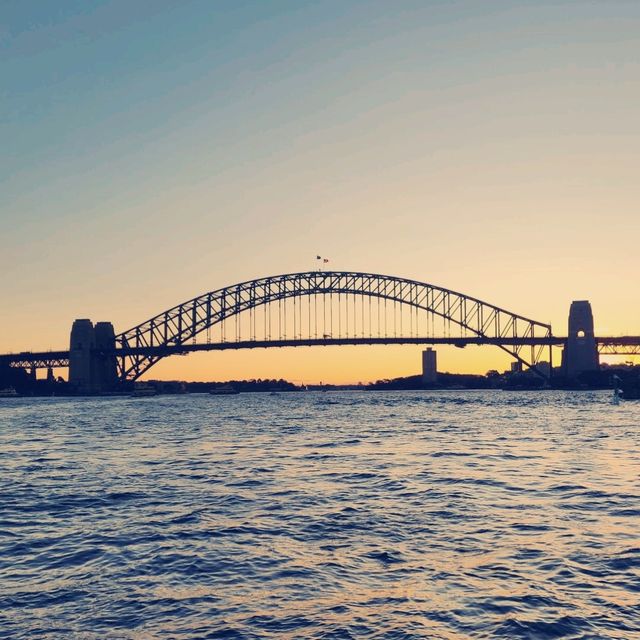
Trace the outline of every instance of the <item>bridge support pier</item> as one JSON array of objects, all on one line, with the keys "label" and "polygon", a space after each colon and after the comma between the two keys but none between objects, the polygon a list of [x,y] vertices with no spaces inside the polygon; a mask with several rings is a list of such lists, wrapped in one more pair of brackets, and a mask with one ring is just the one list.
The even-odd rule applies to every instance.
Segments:
[{"label": "bridge support pier", "polygon": [[99,322],[94,326],[90,319],[78,319],[73,322],[70,338],[69,383],[77,391],[81,393],[96,393],[112,389],[117,382],[116,357],[105,354],[115,348],[115,332],[112,324],[108,322]]},{"label": "bridge support pier", "polygon": [[594,323],[591,305],[588,300],[572,301],[568,321],[568,336],[566,346],[563,351],[562,361],[563,371],[568,378],[574,379],[583,372],[599,370],[599,359],[596,341],[594,333]]},{"label": "bridge support pier", "polygon": [[108,322],[97,322],[94,329],[95,345],[95,351],[93,355],[93,374],[95,383],[101,391],[113,389],[117,384],[118,380],[117,375],[117,364],[115,355],[109,355],[109,351],[112,351],[115,347],[115,332],[112,323]]}]

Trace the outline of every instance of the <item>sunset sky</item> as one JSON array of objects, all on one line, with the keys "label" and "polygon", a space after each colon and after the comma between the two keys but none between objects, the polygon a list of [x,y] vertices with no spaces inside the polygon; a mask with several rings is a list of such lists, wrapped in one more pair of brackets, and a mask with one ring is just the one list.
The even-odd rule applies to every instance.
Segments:
[{"label": "sunset sky", "polygon": [[[72,319],[111,320],[119,332],[200,293],[252,278],[315,269],[317,253],[330,258],[329,267],[402,276],[454,289],[552,325],[556,334],[564,334],[570,301],[588,298],[593,305],[597,334],[640,334],[640,301],[637,291],[640,184],[640,1],[306,1],[8,0],[0,5],[0,282],[0,352],[67,348]],[[151,378],[211,379],[283,377],[298,381],[350,382],[418,373],[421,347],[329,347],[197,354],[165,360],[149,372]],[[438,349],[440,370],[480,372],[509,365],[496,348]]]}]

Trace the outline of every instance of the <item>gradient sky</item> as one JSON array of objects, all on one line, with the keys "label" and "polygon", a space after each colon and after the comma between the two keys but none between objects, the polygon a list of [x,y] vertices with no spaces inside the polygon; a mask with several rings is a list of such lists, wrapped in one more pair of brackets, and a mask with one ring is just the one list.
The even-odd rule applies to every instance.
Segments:
[{"label": "gradient sky", "polygon": [[[332,268],[376,272],[413,278],[458,290],[554,326],[554,333],[564,334],[570,300],[591,299],[599,334],[640,333],[640,301],[637,291],[640,184],[640,2],[634,1],[269,1],[3,1],[0,6],[0,292],[0,352],[65,347],[74,317],[111,320],[120,331],[195,295],[250,278],[315,268],[315,254],[330,256]],[[416,373],[420,347],[353,347],[212,353],[165,360],[150,371],[150,377],[197,379],[268,377],[345,382]],[[440,349],[440,370],[481,372],[509,364],[496,348]]]}]

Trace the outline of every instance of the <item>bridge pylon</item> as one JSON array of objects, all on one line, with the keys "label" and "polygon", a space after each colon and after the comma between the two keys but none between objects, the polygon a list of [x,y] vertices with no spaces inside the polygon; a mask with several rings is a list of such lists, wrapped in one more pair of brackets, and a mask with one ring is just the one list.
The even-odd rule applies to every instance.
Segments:
[{"label": "bridge pylon", "polygon": [[115,332],[113,326],[110,322],[99,322],[95,325],[88,319],[78,319],[73,322],[70,337],[69,366],[69,383],[77,391],[81,393],[94,393],[111,390],[118,383],[116,360],[115,356],[108,354],[115,349]]},{"label": "bridge pylon", "polygon": [[599,362],[598,349],[594,331],[594,323],[592,310],[589,300],[572,301],[570,308],[568,323],[568,335],[562,358],[563,370],[568,378],[573,379],[585,372],[599,370]]}]

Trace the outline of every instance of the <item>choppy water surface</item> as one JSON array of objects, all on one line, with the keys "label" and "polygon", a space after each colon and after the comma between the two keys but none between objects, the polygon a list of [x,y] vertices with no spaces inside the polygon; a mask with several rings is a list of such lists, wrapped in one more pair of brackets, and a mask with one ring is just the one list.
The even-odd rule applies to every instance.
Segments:
[{"label": "choppy water surface", "polygon": [[231,397],[201,395],[129,399],[2,400],[0,406],[0,638],[640,638],[640,403],[611,405],[607,393],[493,392],[247,394]]}]

